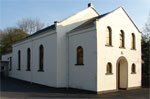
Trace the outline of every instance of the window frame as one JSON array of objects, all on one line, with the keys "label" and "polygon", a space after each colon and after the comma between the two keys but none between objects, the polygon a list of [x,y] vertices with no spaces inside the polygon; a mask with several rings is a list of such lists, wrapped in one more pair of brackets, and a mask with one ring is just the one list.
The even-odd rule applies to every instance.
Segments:
[{"label": "window frame", "polygon": [[[74,65],[79,66],[83,66],[84,64],[84,50],[82,46],[78,46],[76,49],[76,64]],[[80,51],[80,52],[79,53],[79,51]],[[82,61],[81,62],[81,60],[82,60]]]},{"label": "window frame", "polygon": [[21,50],[18,50],[18,69],[16,70],[20,71],[21,69]]},{"label": "window frame", "polygon": [[106,66],[106,75],[112,75],[113,74],[112,69],[113,68],[111,62],[108,62]]},{"label": "window frame", "polygon": [[41,44],[39,47],[39,67],[38,72],[44,72],[44,46]]},{"label": "window frame", "polygon": [[[106,41],[106,42],[105,46],[112,47],[112,30],[110,26],[107,26]],[[108,39],[108,43],[107,41]]]},{"label": "window frame", "polygon": [[120,30],[120,35],[119,33],[120,37],[120,40],[119,38],[120,44],[119,48],[125,48],[125,34],[123,30]]},{"label": "window frame", "polygon": [[9,71],[13,70],[12,69],[12,57],[9,57]]},{"label": "window frame", "polygon": [[135,43],[136,39],[135,34],[133,32],[131,35],[131,50],[136,50],[136,41]]},{"label": "window frame", "polygon": [[136,74],[136,65],[133,63],[131,66],[131,74]]},{"label": "window frame", "polygon": [[26,71],[31,71],[31,51],[29,47],[27,50],[27,67]]}]

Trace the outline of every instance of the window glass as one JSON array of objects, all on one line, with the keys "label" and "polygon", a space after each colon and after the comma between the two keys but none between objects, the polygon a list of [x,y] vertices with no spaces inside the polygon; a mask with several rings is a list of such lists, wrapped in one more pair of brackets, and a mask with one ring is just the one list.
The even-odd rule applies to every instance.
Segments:
[{"label": "window glass", "polygon": [[80,45],[77,49],[77,64],[79,65],[83,65],[83,49]]}]

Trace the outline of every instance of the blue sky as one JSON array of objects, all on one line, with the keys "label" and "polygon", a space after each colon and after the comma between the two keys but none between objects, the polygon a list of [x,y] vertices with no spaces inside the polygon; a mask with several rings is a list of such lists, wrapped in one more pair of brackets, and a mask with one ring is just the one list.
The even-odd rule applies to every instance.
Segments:
[{"label": "blue sky", "polygon": [[150,8],[149,3],[150,5],[150,0],[0,0],[0,29],[4,29],[7,27],[12,27],[16,26],[17,21],[21,20],[23,18],[36,18],[41,19],[39,20],[47,25],[49,25],[53,24],[54,21],[59,21],[74,14],[75,13],[86,8],[88,3],[92,2],[97,11],[101,14],[103,14],[113,10],[121,6],[126,10],[128,14],[141,31],[142,31],[143,28],[148,16],[150,13]]}]

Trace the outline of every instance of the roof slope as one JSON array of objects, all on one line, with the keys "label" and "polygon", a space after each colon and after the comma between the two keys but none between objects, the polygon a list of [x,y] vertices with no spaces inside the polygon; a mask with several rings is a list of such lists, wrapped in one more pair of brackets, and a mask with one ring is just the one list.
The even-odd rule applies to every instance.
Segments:
[{"label": "roof slope", "polygon": [[71,32],[79,30],[82,28],[86,27],[93,24],[94,20],[95,22],[97,18],[98,19],[102,18],[110,13],[111,12],[107,13],[106,13],[98,16],[90,19],[86,22],[82,24],[74,29],[69,32]]},{"label": "roof slope", "polygon": [[98,16],[90,19],[86,22],[82,24],[76,28],[70,31],[71,32],[73,32],[81,29],[82,28],[87,27],[89,25],[94,24],[92,23],[98,19],[100,19],[112,13],[117,10],[117,9],[122,8],[122,9],[125,13],[129,19],[133,24],[135,27],[139,32],[140,34],[141,32],[132,20],[127,13],[122,7],[120,7],[112,11]]},{"label": "roof slope", "polygon": [[14,44],[18,43],[22,41],[30,38],[36,35],[40,34],[49,30],[55,30],[56,29],[55,24],[52,25],[47,27],[36,32],[28,36],[23,39],[16,42]]},{"label": "roof slope", "polygon": [[133,21],[129,16],[123,7],[121,7],[130,20],[138,31],[141,33],[142,33]]},{"label": "roof slope", "polygon": [[36,35],[49,30],[55,30],[56,28],[55,29],[55,24],[52,25],[47,27],[36,32],[34,34],[30,35],[27,37],[25,38],[28,38],[32,36]]}]

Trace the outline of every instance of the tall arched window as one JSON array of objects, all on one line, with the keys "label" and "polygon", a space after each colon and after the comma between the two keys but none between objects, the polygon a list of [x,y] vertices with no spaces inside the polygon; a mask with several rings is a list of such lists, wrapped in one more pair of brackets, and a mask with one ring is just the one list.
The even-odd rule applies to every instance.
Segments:
[{"label": "tall arched window", "polygon": [[39,70],[37,71],[44,71],[43,67],[44,63],[44,49],[43,45],[40,45],[39,50]]},{"label": "tall arched window", "polygon": [[80,45],[77,49],[77,65],[83,65],[83,49]]},{"label": "tall arched window", "polygon": [[124,41],[125,43],[124,31],[122,29],[120,32],[120,48],[124,48],[125,46]]},{"label": "tall arched window", "polygon": [[9,69],[11,72],[12,66],[12,57],[9,58],[9,63],[10,67]]},{"label": "tall arched window", "polygon": [[134,63],[133,63],[131,67],[131,73],[134,74],[136,73],[136,67]]},{"label": "tall arched window", "polygon": [[27,71],[30,71],[31,59],[31,52],[29,47],[27,50]]},{"label": "tall arched window", "polygon": [[21,51],[19,49],[18,54],[18,70],[21,70]]},{"label": "tall arched window", "polygon": [[107,28],[106,39],[106,44],[107,46],[111,46],[112,44],[112,31],[111,27],[108,26]]},{"label": "tall arched window", "polygon": [[106,74],[112,74],[112,64],[109,62],[107,65],[106,70]]},{"label": "tall arched window", "polygon": [[132,33],[131,38],[131,49],[135,49],[135,35],[136,34]]}]

